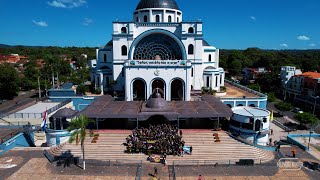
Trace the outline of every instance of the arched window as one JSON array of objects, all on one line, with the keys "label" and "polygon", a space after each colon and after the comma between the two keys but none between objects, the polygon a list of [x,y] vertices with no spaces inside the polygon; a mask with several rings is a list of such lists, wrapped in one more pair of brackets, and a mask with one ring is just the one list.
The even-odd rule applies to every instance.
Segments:
[{"label": "arched window", "polygon": [[190,55],[194,54],[194,47],[191,43],[188,47],[188,54]]},{"label": "arched window", "polygon": [[108,61],[107,60],[107,57],[105,53],[104,55],[104,62]]},{"label": "arched window", "polygon": [[148,18],[145,14],[144,18],[144,22],[147,22],[148,20]]},{"label": "arched window", "polygon": [[122,68],[122,72],[120,73],[122,73],[122,77],[124,77],[124,68]]},{"label": "arched window", "polygon": [[170,16],[168,16],[168,22],[172,22],[172,17]]},{"label": "arched window", "polygon": [[126,56],[127,54],[127,48],[124,44],[121,48],[121,52],[122,56]]},{"label": "arched window", "polygon": [[177,22],[179,22],[179,17],[177,17]]},{"label": "arched window", "polygon": [[191,77],[195,76],[194,75],[194,71],[192,67],[191,72]]},{"label": "arched window", "polygon": [[139,17],[136,17],[136,22],[139,22]]},{"label": "arched window", "polygon": [[211,62],[212,61],[211,58],[211,54],[209,54],[208,61]]},{"label": "arched window", "polygon": [[189,33],[193,34],[194,32],[193,26],[192,28],[191,26],[188,30],[188,34]]},{"label": "arched window", "polygon": [[156,22],[160,22],[160,16],[158,15],[156,15]]},{"label": "arched window", "polygon": [[127,32],[127,28],[126,27],[122,27],[121,29],[121,33],[126,34]]}]

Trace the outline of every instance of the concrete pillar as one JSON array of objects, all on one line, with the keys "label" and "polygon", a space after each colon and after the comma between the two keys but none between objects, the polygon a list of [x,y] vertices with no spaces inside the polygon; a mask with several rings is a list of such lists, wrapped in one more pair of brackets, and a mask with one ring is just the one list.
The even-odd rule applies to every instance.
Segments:
[{"label": "concrete pillar", "polygon": [[185,101],[190,101],[191,99],[190,95],[191,93],[191,68],[188,68],[186,71],[186,80],[184,90],[185,97]]},{"label": "concrete pillar", "polygon": [[125,82],[124,80],[125,84],[125,101],[132,101],[132,94],[130,93],[132,90],[131,83],[129,79],[128,80],[129,75],[128,77],[129,70],[127,68],[125,71]]},{"label": "concrete pillar", "polygon": [[165,22],[166,18],[167,20],[166,15],[166,10],[163,10],[162,21],[163,22]]},{"label": "concrete pillar", "polygon": [[149,17],[148,20],[149,18],[149,22],[153,22],[152,10],[149,10]]},{"label": "concrete pillar", "polygon": [[170,94],[171,92],[170,81],[166,82],[168,81],[163,82],[165,83],[165,92],[166,96],[165,94],[166,98],[165,96],[166,101],[170,101],[171,99],[169,98],[171,98]]},{"label": "concrete pillar", "polygon": [[103,96],[104,88],[104,84],[103,81],[104,83],[104,78],[102,73],[100,73],[100,85],[101,93]]},{"label": "concrete pillar", "polygon": [[216,89],[216,85],[215,87],[216,83],[216,76],[213,74],[211,74],[211,79],[210,83],[211,81],[211,86],[209,86],[213,89]]}]

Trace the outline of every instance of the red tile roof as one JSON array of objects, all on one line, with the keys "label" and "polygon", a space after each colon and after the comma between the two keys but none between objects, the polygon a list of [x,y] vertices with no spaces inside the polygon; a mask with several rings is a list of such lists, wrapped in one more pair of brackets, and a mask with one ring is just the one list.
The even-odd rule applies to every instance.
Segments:
[{"label": "red tile roof", "polygon": [[312,79],[316,79],[320,78],[320,73],[316,72],[305,72],[303,73],[295,76],[300,76],[307,77]]}]

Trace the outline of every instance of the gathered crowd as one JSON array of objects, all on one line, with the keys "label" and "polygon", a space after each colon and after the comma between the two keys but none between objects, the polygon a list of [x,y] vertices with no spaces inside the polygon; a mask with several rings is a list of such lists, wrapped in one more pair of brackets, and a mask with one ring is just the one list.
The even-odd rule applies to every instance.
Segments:
[{"label": "gathered crowd", "polygon": [[183,155],[183,148],[185,143],[182,139],[182,130],[179,134],[179,130],[177,126],[168,124],[162,124],[160,125],[151,125],[147,128],[136,129],[132,130],[132,134],[126,138],[126,147],[127,145],[126,153],[143,153],[148,155],[152,154],[171,155]]}]

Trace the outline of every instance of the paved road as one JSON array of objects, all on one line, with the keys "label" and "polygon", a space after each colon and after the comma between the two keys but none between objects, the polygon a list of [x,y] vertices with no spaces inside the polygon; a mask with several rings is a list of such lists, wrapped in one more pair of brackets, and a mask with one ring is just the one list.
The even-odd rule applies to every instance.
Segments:
[{"label": "paved road", "polygon": [[4,114],[10,112],[26,103],[36,100],[38,98],[37,96],[37,92],[35,91],[29,91],[31,92],[21,95],[20,95],[16,97],[12,100],[8,100],[4,102],[1,103],[3,104],[0,104],[0,114]]},{"label": "paved road", "polygon": [[[284,116],[290,117],[288,118],[295,120],[294,117],[296,113],[289,111],[284,111],[286,112],[282,112],[280,113]],[[268,110],[273,110],[275,112],[281,112],[275,107],[275,103],[273,102],[268,102],[267,107]]]}]

